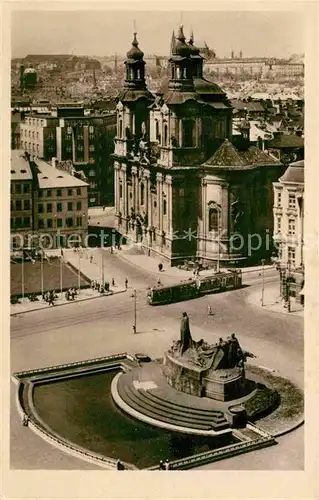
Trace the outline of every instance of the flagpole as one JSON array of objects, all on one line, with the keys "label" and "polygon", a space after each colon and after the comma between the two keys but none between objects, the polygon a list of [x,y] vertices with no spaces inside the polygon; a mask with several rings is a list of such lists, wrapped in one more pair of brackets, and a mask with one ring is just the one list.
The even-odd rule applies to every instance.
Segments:
[{"label": "flagpole", "polygon": [[22,248],[22,270],[21,268],[22,274],[22,284],[21,282],[22,288],[22,298],[24,298],[24,287],[25,289],[24,284],[24,251]]},{"label": "flagpole", "polygon": [[63,263],[62,250],[61,248],[60,265],[60,288],[61,298],[62,300],[63,288],[63,274],[62,276],[63,270]]},{"label": "flagpole", "polygon": [[78,293],[80,296],[80,270],[81,264],[80,249],[78,248],[79,261],[78,266]]},{"label": "flagpole", "polygon": [[102,280],[101,287],[105,288],[104,287],[104,265],[103,252],[103,248],[101,249],[102,251],[101,255],[102,261],[101,265],[102,271],[102,278],[101,276]]},{"label": "flagpole", "polygon": [[44,292],[44,288],[43,271],[43,248],[41,251],[41,264],[40,268],[41,282],[41,292],[43,298]]}]

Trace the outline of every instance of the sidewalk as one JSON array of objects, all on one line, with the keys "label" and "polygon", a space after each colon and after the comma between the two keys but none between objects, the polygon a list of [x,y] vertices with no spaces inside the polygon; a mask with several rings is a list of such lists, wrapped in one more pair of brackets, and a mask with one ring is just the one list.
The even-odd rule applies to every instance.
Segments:
[{"label": "sidewalk", "polygon": [[291,312],[289,313],[287,308],[284,307],[284,303],[280,296],[279,291],[279,280],[278,283],[265,284],[264,293],[264,303],[263,307],[261,303],[262,291],[261,286],[255,287],[252,291],[248,293],[246,299],[249,304],[256,307],[260,307],[262,309],[271,311],[276,313],[280,313],[288,315],[297,316],[303,317],[304,314],[302,305],[295,302],[295,298],[291,297]]},{"label": "sidewalk", "polygon": [[[128,247],[122,246],[120,250],[115,249],[113,253],[135,266],[148,272],[163,276],[174,278],[178,281],[188,279],[193,277],[193,270],[186,270],[168,266],[160,257],[147,256],[147,250],[134,246],[130,246]],[[242,269],[243,276],[247,273],[258,272],[262,272],[262,266],[255,266]],[[210,276],[214,273],[213,269],[199,271],[201,276]],[[263,270],[273,269],[274,265],[265,265]],[[159,272],[158,266],[161,262],[163,265],[163,270]]]}]

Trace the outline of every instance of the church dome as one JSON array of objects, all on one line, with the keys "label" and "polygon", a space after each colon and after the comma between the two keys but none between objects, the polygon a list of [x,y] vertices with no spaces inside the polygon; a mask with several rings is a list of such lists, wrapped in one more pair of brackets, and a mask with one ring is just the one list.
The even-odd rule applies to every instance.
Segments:
[{"label": "church dome", "polygon": [[176,41],[174,49],[173,54],[174,55],[182,57],[189,57],[191,53],[191,49],[189,45],[186,42],[186,40],[183,31],[183,26],[180,26],[178,34],[176,38]]},{"label": "church dome", "polygon": [[143,59],[144,53],[140,50],[138,46],[138,42],[136,37],[137,33],[134,33],[134,37],[132,42],[132,46],[129,52],[127,52],[127,58],[133,60],[139,61]]},{"label": "church dome", "polygon": [[35,74],[36,72],[37,71],[33,68],[26,68],[24,71],[25,76],[27,74]]},{"label": "church dome", "polygon": [[24,70],[24,74],[36,74],[36,70],[33,67],[31,63],[30,63],[28,67]]}]

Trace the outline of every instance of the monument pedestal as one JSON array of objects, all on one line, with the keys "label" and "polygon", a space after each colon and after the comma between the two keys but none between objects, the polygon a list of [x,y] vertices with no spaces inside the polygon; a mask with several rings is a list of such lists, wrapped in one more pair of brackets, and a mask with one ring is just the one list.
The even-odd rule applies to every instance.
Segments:
[{"label": "monument pedestal", "polygon": [[239,398],[244,393],[245,379],[243,372],[240,368],[236,367],[235,368],[221,369],[214,371],[210,371],[206,374],[204,374],[202,383],[205,396],[220,401],[228,401]]},{"label": "monument pedestal", "polygon": [[190,359],[185,356],[171,354],[170,352],[166,352],[164,356],[164,361],[163,372],[169,385],[179,391],[198,397],[206,397],[220,401],[229,401],[237,399],[244,395],[245,389],[245,377],[244,372],[241,368],[237,367],[214,370],[209,365],[200,366],[193,364]]}]

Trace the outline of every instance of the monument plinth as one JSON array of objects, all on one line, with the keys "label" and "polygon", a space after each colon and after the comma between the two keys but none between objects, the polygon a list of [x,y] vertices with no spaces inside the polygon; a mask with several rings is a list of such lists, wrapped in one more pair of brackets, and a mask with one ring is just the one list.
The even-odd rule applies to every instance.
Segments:
[{"label": "monument plinth", "polygon": [[181,325],[181,339],[174,342],[170,349],[164,354],[163,372],[169,385],[179,391],[198,397],[206,397],[220,401],[228,401],[239,398],[245,394],[244,354],[234,333],[227,340],[219,339],[218,343],[214,345],[207,344],[203,339],[197,342],[192,339],[189,328],[189,321],[186,313],[184,312]]}]

